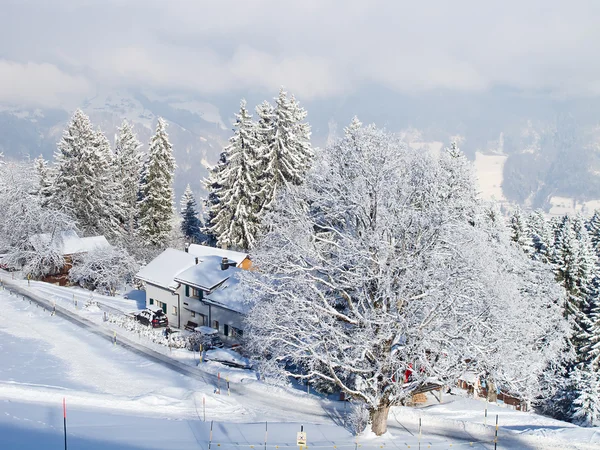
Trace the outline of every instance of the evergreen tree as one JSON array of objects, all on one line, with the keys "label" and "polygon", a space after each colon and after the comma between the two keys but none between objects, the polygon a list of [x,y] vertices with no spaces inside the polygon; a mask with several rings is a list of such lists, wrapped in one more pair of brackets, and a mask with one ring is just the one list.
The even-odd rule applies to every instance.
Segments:
[{"label": "evergreen tree", "polygon": [[116,139],[115,152],[115,177],[119,187],[119,195],[123,210],[123,216],[121,219],[124,224],[127,231],[130,237],[134,231],[136,219],[138,212],[138,197],[140,189],[140,183],[142,168],[142,156],[140,152],[141,145],[136,136],[131,125],[127,121],[123,121]]},{"label": "evergreen tree", "polygon": [[202,229],[202,233],[206,244],[213,247],[217,245],[217,236],[210,230],[218,210],[217,206],[220,201],[217,193],[222,187],[219,182],[220,175],[227,165],[226,158],[226,153],[222,152],[216,165],[208,168],[208,178],[203,181],[205,187],[208,192],[208,196],[204,202],[207,212],[208,210],[207,217],[205,221],[205,225]]},{"label": "evergreen tree", "polygon": [[595,210],[592,216],[587,223],[587,227],[591,237],[591,240],[597,255],[600,257],[600,211]]},{"label": "evergreen tree", "polygon": [[253,247],[260,229],[260,205],[256,198],[259,189],[257,170],[260,164],[256,155],[257,147],[255,125],[246,108],[246,101],[242,100],[236,122],[234,135],[230,139],[229,144],[225,149],[227,164],[219,174],[215,181],[220,187],[216,192],[219,202],[213,207],[214,217],[211,223],[211,230],[217,238],[219,245],[232,247],[244,250],[248,250]]},{"label": "evergreen tree", "polygon": [[362,126],[363,125],[360,121],[357,116],[354,116],[351,122],[348,126],[344,128],[344,134],[349,137],[353,136]]},{"label": "evergreen tree", "polygon": [[49,168],[46,160],[45,160],[41,154],[39,157],[34,160],[34,166],[38,179],[38,188],[36,192],[40,199],[41,203],[43,207],[47,206],[49,202],[52,195],[52,180]]},{"label": "evergreen tree", "polygon": [[531,255],[533,259],[546,263],[550,263],[553,259],[554,243],[554,234],[551,226],[545,218],[543,212],[540,210],[535,210],[528,218],[527,224],[531,237],[532,251]]},{"label": "evergreen tree", "polygon": [[590,364],[581,364],[572,371],[571,378],[573,384],[575,397],[573,401],[572,410],[572,417],[576,423],[585,426],[596,426],[600,425],[600,372],[592,368]]},{"label": "evergreen tree", "polygon": [[310,126],[304,122],[307,114],[305,110],[300,107],[294,96],[288,98],[287,93],[281,88],[271,121],[268,108],[261,108],[260,119],[266,124],[273,123],[273,132],[266,135],[273,137],[266,142],[262,141],[266,136],[261,131],[258,135],[261,139],[259,152],[264,162],[264,208],[270,209],[273,201],[277,196],[280,188],[288,184],[302,184],[305,175],[312,163],[313,153],[310,141]]},{"label": "evergreen tree", "polygon": [[94,132],[89,119],[81,110],[77,110],[64,132],[55,155],[55,169],[56,177],[53,185],[50,203],[54,208],[63,210],[77,219],[79,227],[87,233],[114,235],[119,233],[118,219],[120,212],[120,202],[116,195],[116,188],[112,171],[112,154],[109,142],[101,131]]},{"label": "evergreen tree", "polygon": [[181,224],[181,230],[186,239],[187,240],[192,243],[197,243],[201,242],[201,222],[197,214],[197,204],[189,184],[188,184],[180,202],[180,212],[183,220]]},{"label": "evergreen tree", "polygon": [[511,232],[510,236],[512,241],[518,244],[523,250],[527,254],[531,254],[531,241],[527,224],[526,220],[520,208],[518,206],[513,213],[510,218],[509,225]]},{"label": "evergreen tree", "polygon": [[175,162],[172,152],[172,146],[168,139],[168,135],[166,131],[167,124],[163,119],[159,118],[154,136],[151,139],[149,146],[148,162],[146,180],[142,187],[143,198],[140,205],[139,218],[139,234],[148,244],[161,247],[166,244],[172,230],[173,208],[173,182],[175,166]]}]

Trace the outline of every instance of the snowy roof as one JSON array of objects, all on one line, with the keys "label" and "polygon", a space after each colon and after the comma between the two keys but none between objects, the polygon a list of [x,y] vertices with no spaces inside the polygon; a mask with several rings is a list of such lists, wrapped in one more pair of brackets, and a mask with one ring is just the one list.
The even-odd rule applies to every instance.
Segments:
[{"label": "snowy roof", "polygon": [[191,244],[188,249],[189,253],[199,257],[212,256],[218,256],[222,258],[225,257],[239,265],[243,261],[247,258],[249,258],[249,254],[207,246],[195,244]]},{"label": "snowy roof", "polygon": [[174,282],[175,277],[180,273],[185,271],[192,266],[195,266],[195,257],[188,253],[168,247],[166,250],[145,266],[137,273],[136,278],[151,284],[168,289],[177,288],[177,283]]},{"label": "snowy roof", "polygon": [[[60,251],[63,256],[90,252],[95,249],[110,247],[110,245],[104,236],[79,237],[74,230],[61,231],[59,236],[54,236],[54,243]],[[52,234],[48,233],[31,235],[30,242],[34,249],[39,250],[50,244],[53,238]]]},{"label": "snowy roof", "polygon": [[[175,281],[209,292],[232,275],[232,274],[242,269],[231,267],[225,270],[221,269],[222,258],[219,256],[205,256],[199,264],[195,265],[180,273],[175,277]],[[195,256],[188,254],[193,258]]]},{"label": "snowy roof", "polygon": [[214,292],[207,294],[204,300],[205,301],[242,314],[247,314],[250,310],[252,306],[249,302],[244,301],[243,291],[240,286],[239,274],[239,269],[238,272],[234,274],[218,287]]}]

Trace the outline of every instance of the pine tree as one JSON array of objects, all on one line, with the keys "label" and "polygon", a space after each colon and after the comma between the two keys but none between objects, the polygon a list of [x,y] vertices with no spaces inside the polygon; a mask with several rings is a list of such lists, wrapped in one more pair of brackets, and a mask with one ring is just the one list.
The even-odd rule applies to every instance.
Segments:
[{"label": "pine tree", "polygon": [[353,136],[356,132],[358,130],[362,127],[362,123],[358,118],[357,116],[354,116],[351,122],[348,126],[344,128],[344,134],[349,137]]},{"label": "pine tree", "polygon": [[182,217],[181,230],[187,240],[192,243],[200,243],[201,239],[201,231],[202,223],[198,217],[197,208],[197,204],[189,184],[188,184],[180,202],[180,213]]},{"label": "pine tree", "polygon": [[41,154],[39,157],[34,160],[34,166],[38,179],[38,188],[36,192],[40,199],[43,207],[47,206],[49,202],[52,195],[52,179],[48,165],[47,161],[46,161]]},{"label": "pine tree", "polygon": [[136,136],[131,125],[127,121],[123,121],[116,139],[115,150],[115,177],[119,186],[119,195],[123,210],[123,216],[121,219],[130,237],[135,229],[136,218],[138,213],[138,198],[140,187],[140,183],[142,168],[142,156],[140,152],[141,145]]},{"label": "pine tree", "polygon": [[217,193],[222,187],[219,182],[220,175],[227,165],[226,158],[226,153],[222,152],[216,165],[208,168],[208,177],[202,181],[208,193],[208,195],[204,202],[205,207],[208,212],[202,232],[206,245],[213,246],[213,247],[217,245],[217,237],[211,230],[218,208],[217,206],[220,201]]},{"label": "pine tree", "polygon": [[595,210],[592,216],[587,223],[587,227],[591,236],[591,240],[597,255],[600,257],[600,211]]},{"label": "pine tree", "polygon": [[572,409],[572,417],[574,421],[584,426],[596,426],[600,425],[600,372],[594,369],[588,364],[581,364],[572,371],[571,379],[575,394]]},{"label": "pine tree", "polygon": [[258,135],[261,140],[259,144],[261,157],[264,162],[264,201],[263,208],[270,209],[272,203],[277,196],[280,188],[288,184],[301,184],[307,171],[310,167],[314,156],[310,142],[310,127],[304,120],[307,114],[305,110],[300,107],[294,96],[288,99],[286,92],[282,88],[277,98],[272,121],[269,117],[269,108],[261,108],[260,118],[265,125],[273,123],[273,132],[266,135],[273,137],[265,143],[262,139],[266,136],[262,131]]},{"label": "pine tree", "polygon": [[109,142],[101,131],[94,132],[89,119],[81,110],[77,110],[64,132],[55,155],[55,169],[56,177],[53,185],[50,203],[54,208],[63,210],[77,219],[79,227],[87,233],[114,235],[119,233],[118,219],[120,212],[120,202],[116,195],[116,187],[112,170],[112,154]]},{"label": "pine tree", "polygon": [[159,117],[155,133],[150,142],[149,149],[146,181],[142,187],[143,198],[140,205],[139,220],[139,235],[149,244],[161,247],[165,245],[172,230],[173,208],[173,185],[175,162],[172,152],[172,146],[168,139],[168,135],[166,131],[167,123]]},{"label": "pine tree", "polygon": [[510,218],[509,225],[511,232],[510,236],[512,240],[519,245],[526,254],[530,254],[532,245],[528,227],[527,222],[520,208],[518,206],[513,213]]},{"label": "pine tree", "polygon": [[532,251],[531,255],[533,259],[546,263],[552,262],[554,249],[553,247],[554,241],[554,234],[551,226],[545,218],[543,213],[541,210],[537,210],[531,213],[527,221],[527,226],[531,236]]},{"label": "pine tree", "polygon": [[260,189],[257,174],[257,170],[260,164],[256,154],[257,146],[255,125],[246,108],[246,101],[242,100],[236,122],[234,135],[230,139],[229,144],[225,149],[227,164],[218,175],[215,181],[220,187],[216,192],[219,202],[213,207],[214,217],[211,223],[211,231],[217,238],[219,245],[232,247],[244,250],[248,250],[253,247],[260,229],[260,206],[257,196]]}]

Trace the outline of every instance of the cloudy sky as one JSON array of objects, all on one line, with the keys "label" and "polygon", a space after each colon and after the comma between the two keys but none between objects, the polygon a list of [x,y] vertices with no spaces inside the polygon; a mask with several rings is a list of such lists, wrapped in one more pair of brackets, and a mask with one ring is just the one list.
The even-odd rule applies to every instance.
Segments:
[{"label": "cloudy sky", "polygon": [[529,0],[525,1],[452,1],[304,0],[300,1],[260,0],[244,1],[158,0],[0,0],[0,103],[51,107],[78,101],[92,94],[100,86],[117,89],[132,88],[205,96],[273,92],[282,84],[304,101],[337,99],[357,94],[364,86],[380,86],[402,94],[416,94],[442,89],[460,92],[485,92],[498,86],[557,96],[587,96],[600,94],[600,26],[600,1]]}]

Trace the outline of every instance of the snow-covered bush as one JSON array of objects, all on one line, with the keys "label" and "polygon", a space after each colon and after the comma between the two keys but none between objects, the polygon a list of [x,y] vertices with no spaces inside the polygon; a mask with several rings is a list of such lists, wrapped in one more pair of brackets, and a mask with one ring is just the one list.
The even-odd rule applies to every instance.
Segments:
[{"label": "snow-covered bush", "polygon": [[128,316],[111,314],[107,314],[107,321],[116,325],[130,332],[136,333],[140,336],[145,338],[151,342],[173,348],[185,348],[189,345],[187,336],[182,336],[178,334],[171,334],[168,339],[165,336],[165,328],[153,328],[149,326],[141,324],[132,317]]},{"label": "snow-covered bush", "polygon": [[345,424],[346,428],[354,435],[358,435],[364,432],[369,422],[369,411],[364,403],[350,402],[349,405],[349,411],[346,417]]},{"label": "snow-covered bush", "polygon": [[[11,162],[0,166],[0,232],[0,254],[3,254],[2,262],[10,268],[23,271],[35,278],[59,271],[64,265],[64,260],[59,250],[60,246],[61,232],[75,229],[75,221],[62,211],[57,211],[43,206],[41,198],[34,194],[39,190],[36,177],[32,176],[33,169],[30,164]],[[48,239],[37,239],[34,247],[31,239],[42,234],[47,235]]]},{"label": "snow-covered bush", "polygon": [[110,247],[97,248],[83,255],[74,258],[73,266],[69,273],[69,277],[70,281],[90,290],[96,290],[113,295],[117,289],[127,283],[132,281],[133,277],[140,267],[124,248]]}]

